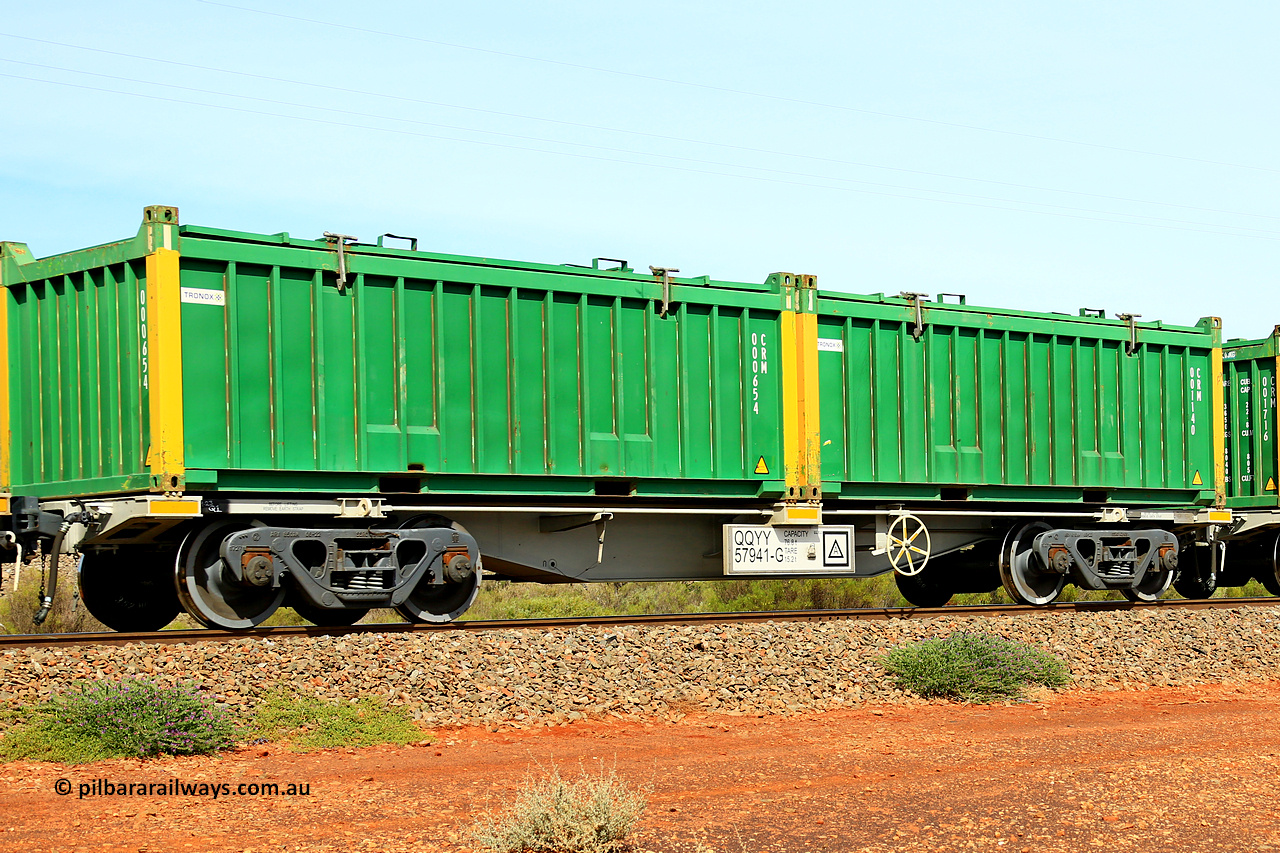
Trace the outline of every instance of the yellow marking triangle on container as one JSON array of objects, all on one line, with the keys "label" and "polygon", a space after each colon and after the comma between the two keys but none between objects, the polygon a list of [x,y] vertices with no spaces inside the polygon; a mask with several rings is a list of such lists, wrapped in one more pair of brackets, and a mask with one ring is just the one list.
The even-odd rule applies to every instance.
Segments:
[{"label": "yellow marking triangle on container", "polygon": [[1201,477],[1200,472],[1197,470],[1192,481],[1192,485],[1203,485],[1203,481]]},{"label": "yellow marking triangle on container", "polygon": [[1276,485],[1275,481],[1273,477],[1269,477],[1265,487],[1263,491],[1272,491],[1276,490]]},{"label": "yellow marking triangle on container", "polygon": [[770,472],[763,456],[761,456],[754,470],[754,474],[769,474]]}]

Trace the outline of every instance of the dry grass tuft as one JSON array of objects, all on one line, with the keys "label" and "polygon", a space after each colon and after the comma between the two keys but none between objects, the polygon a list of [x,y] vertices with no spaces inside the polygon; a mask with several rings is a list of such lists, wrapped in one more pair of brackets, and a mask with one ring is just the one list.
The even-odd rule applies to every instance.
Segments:
[{"label": "dry grass tuft", "polygon": [[544,779],[529,778],[510,809],[497,818],[485,817],[473,828],[472,837],[481,846],[497,853],[620,853],[630,848],[626,839],[634,828],[646,805],[646,791],[629,787],[613,770],[566,780],[554,766]]},{"label": "dry grass tuft", "polygon": [[64,557],[60,560],[58,586],[52,608],[45,622],[40,626],[34,625],[34,618],[40,606],[39,599],[41,568],[38,560],[21,567],[20,588],[12,589],[13,564],[3,566],[4,586],[0,593],[0,633],[28,634],[38,633],[104,632],[110,630],[91,615],[80,600],[78,591],[75,558]]}]

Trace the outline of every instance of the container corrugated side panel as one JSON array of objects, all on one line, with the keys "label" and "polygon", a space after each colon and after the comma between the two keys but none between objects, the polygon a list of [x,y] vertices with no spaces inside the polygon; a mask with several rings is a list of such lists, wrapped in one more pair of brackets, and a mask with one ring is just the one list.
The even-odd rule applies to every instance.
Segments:
[{"label": "container corrugated side panel", "polygon": [[[323,490],[345,482],[313,474],[425,474],[426,489],[492,493],[556,491],[591,493],[592,483],[547,480],[562,477],[666,481],[641,488],[642,493],[756,494],[764,481],[780,480],[783,460],[779,361],[751,357],[780,340],[780,296],[682,285],[677,309],[665,320],[654,311],[653,281],[613,280],[577,274],[353,254],[350,290],[340,295],[335,285],[332,250],[183,238],[182,286],[224,293],[224,305],[188,303],[182,306],[187,469],[194,488],[202,469],[215,472],[217,488],[291,488]],[[754,473],[762,455],[771,474]],[[343,487],[376,488],[351,479]],[[482,484],[476,477],[502,477]]]},{"label": "container corrugated side panel", "polygon": [[1253,341],[1231,341],[1223,346],[1224,372],[1223,380],[1227,422],[1225,461],[1228,505],[1234,507],[1274,507],[1278,505],[1277,485],[1280,480],[1280,466],[1278,462],[1276,388],[1276,356],[1280,349],[1280,329],[1271,337]]},{"label": "container corrugated side panel", "polygon": [[1126,326],[967,309],[926,307],[926,326],[918,342],[911,334],[914,318],[911,307],[823,294],[819,309],[821,414],[824,492],[832,496],[938,498],[944,486],[964,487],[968,497],[1019,500],[1082,500],[1085,490],[1106,490],[1109,499],[1133,502],[1211,502],[1213,494],[1212,334],[1202,329],[1141,329],[1138,354],[1125,354]]},{"label": "container corrugated side panel", "polygon": [[[13,492],[48,496],[102,494],[148,489],[150,482],[147,454],[149,406],[143,375],[145,259],[140,257],[99,264],[106,250],[90,250],[30,264],[26,283],[9,287],[11,478]],[[59,270],[56,274],[44,274],[43,268]]]}]

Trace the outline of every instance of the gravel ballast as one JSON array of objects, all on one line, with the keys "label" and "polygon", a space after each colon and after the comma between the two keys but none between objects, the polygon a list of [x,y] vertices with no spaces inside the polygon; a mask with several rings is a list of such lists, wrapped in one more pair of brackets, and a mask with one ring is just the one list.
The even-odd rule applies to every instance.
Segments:
[{"label": "gravel ballast", "polygon": [[1154,610],[1065,615],[1048,613],[996,618],[967,617],[913,620],[743,623],[689,627],[641,627],[358,635],[271,640],[247,639],[190,644],[15,650],[0,653],[0,682],[6,702],[26,704],[45,699],[84,680],[138,678],[164,684],[191,682],[211,692],[221,704],[248,711],[263,695],[280,690],[344,701],[372,695],[406,707],[427,726],[491,724],[540,725],[602,716],[678,718],[693,711],[734,714],[786,714],[872,704],[922,701],[899,689],[877,662],[887,650],[905,643],[965,631],[989,632],[1055,653],[1070,665],[1075,687],[1098,690],[1276,680],[1280,665],[1280,609],[1245,608],[1226,610],[1168,611]]}]

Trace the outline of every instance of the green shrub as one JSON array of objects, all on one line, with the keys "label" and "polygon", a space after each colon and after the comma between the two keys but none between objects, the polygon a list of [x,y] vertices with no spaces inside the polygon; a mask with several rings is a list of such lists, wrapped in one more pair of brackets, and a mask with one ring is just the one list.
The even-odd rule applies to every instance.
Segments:
[{"label": "green shrub", "polygon": [[365,698],[353,703],[327,702],[315,697],[276,693],[265,698],[257,707],[253,723],[249,728],[248,738],[286,741],[303,750],[342,747],[357,747],[388,743],[403,744],[423,741],[427,737],[403,709],[393,708],[373,698]]},{"label": "green shrub", "polygon": [[293,608],[282,606],[277,609],[270,617],[262,623],[260,627],[306,626],[313,624],[307,620],[296,612]]},{"label": "green shrub", "polygon": [[631,788],[612,772],[566,780],[555,767],[545,779],[528,779],[511,808],[496,819],[485,817],[473,828],[473,838],[480,845],[498,853],[612,853],[627,849],[626,838],[634,828],[646,805],[645,792]]},{"label": "green shrub", "polygon": [[0,742],[0,758],[42,760],[76,763],[115,757],[149,757],[164,754],[203,754],[228,748],[235,743],[235,728],[227,714],[215,706],[211,700],[194,689],[182,686],[164,687],[141,681],[100,682],[81,687],[30,710],[25,721],[12,728]]},{"label": "green shrub", "polygon": [[882,659],[882,665],[897,678],[899,685],[921,696],[949,698],[972,702],[987,702],[1019,697],[1027,686],[1034,684],[1049,687],[1062,687],[1071,681],[1066,665],[1057,657],[1029,646],[988,634],[962,632],[940,639],[929,639],[895,649]]},{"label": "green shrub", "polygon": [[1255,597],[1262,598],[1271,597],[1271,593],[1266,589],[1262,583],[1255,579],[1250,579],[1242,588],[1225,588],[1225,590],[1219,590],[1214,597]]}]

